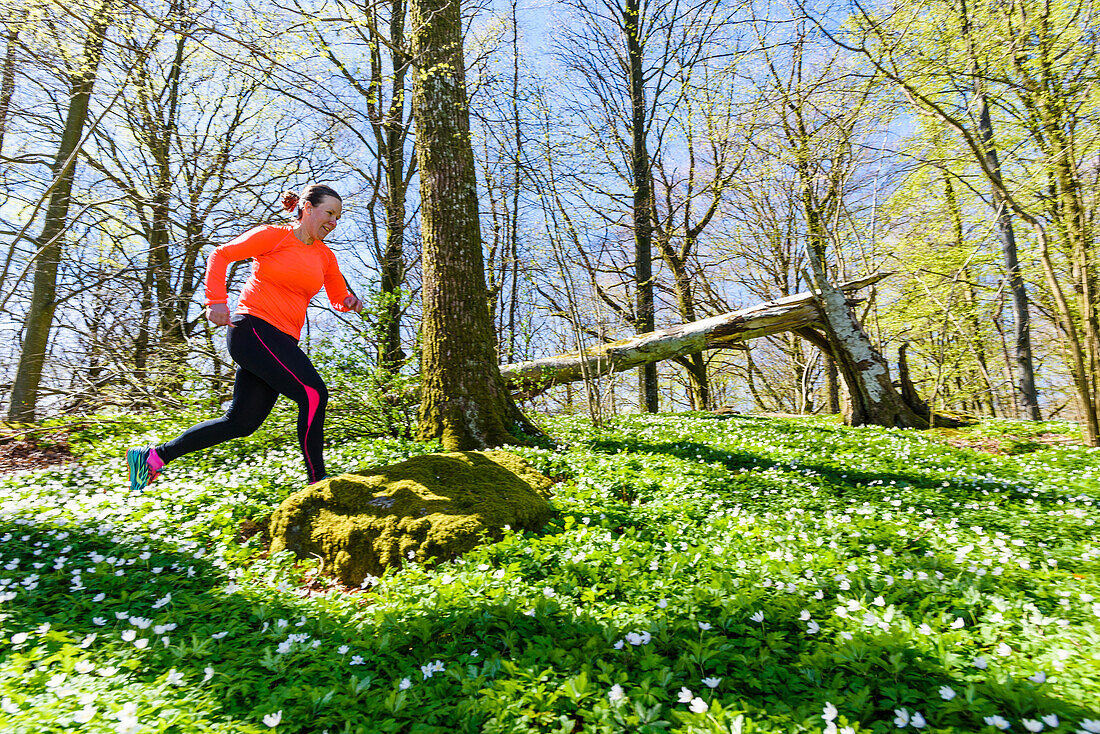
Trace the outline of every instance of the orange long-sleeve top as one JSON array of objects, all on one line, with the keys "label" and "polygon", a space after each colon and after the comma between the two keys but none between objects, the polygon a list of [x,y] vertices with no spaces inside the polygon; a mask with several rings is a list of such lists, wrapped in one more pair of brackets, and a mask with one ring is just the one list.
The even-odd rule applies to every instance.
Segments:
[{"label": "orange long-sleeve top", "polygon": [[350,294],[333,252],[320,240],[305,245],[293,233],[293,227],[286,225],[268,225],[256,227],[214,250],[208,261],[205,279],[206,305],[228,303],[226,276],[229,263],[252,258],[251,274],[242,290],[235,313],[255,315],[298,340],[303,327],[309,302],[323,287],[333,308],[342,312],[349,311],[342,301]]}]

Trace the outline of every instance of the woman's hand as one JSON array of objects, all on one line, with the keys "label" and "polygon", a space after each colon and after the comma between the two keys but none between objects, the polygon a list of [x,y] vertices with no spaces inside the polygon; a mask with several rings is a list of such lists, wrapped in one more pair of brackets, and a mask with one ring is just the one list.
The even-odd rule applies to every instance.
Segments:
[{"label": "woman's hand", "polygon": [[350,311],[358,313],[362,311],[364,304],[358,297],[353,294],[349,294],[343,301],[343,305]]},{"label": "woman's hand", "polygon": [[227,304],[222,303],[220,304],[211,304],[207,306],[206,313],[208,319],[215,324],[219,326],[227,326],[230,322],[230,312]]}]

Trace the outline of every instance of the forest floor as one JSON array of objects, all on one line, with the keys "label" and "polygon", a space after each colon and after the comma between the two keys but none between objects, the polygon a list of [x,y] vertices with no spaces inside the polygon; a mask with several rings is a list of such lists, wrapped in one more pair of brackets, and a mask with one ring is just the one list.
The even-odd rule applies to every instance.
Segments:
[{"label": "forest floor", "polygon": [[[45,429],[33,429],[0,427],[0,474],[21,470],[38,469],[67,464],[78,460],[69,444],[71,432],[80,428],[79,424],[75,425],[62,424]],[[1022,422],[1004,422],[999,435],[982,435],[950,429],[935,429],[929,434],[938,436],[952,446],[1003,455],[1024,453],[1045,446],[1083,445],[1082,437],[1071,432],[1035,432],[1030,424]],[[766,413],[761,417],[798,419],[804,417],[792,414]],[[728,415],[743,415],[732,412]],[[1068,424],[1057,424],[1063,428]]]},{"label": "forest floor", "polygon": [[75,460],[69,444],[69,429],[64,426],[59,426],[43,431],[0,427],[0,474],[29,469],[38,469],[68,463]]},{"label": "forest floor", "polygon": [[[291,415],[278,413],[254,436],[180,459],[141,495],[128,492],[123,451],[170,435],[197,417],[183,414],[153,419],[143,416],[75,421],[33,438],[7,433],[0,485],[0,720],[4,734],[59,732],[405,733],[496,732],[897,732],[1100,731],[1100,451],[1080,445],[1076,425],[990,421],[954,431],[841,427],[834,419],[706,414],[615,417],[598,427],[576,416],[542,420],[559,448],[514,449],[543,473],[556,478],[553,519],[540,533],[511,533],[446,563],[418,557],[355,590],[328,581],[316,561],[267,552],[265,518],[303,482]],[[409,441],[333,434],[326,455],[330,468],[360,472],[437,449]]]}]

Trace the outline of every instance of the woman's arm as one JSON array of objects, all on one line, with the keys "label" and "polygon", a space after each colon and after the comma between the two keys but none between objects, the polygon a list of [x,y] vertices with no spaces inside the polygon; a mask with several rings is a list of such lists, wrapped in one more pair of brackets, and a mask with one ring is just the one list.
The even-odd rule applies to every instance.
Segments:
[{"label": "woman's arm", "polygon": [[216,248],[209,257],[205,277],[205,304],[207,308],[207,319],[218,325],[228,325],[230,319],[226,283],[226,277],[229,263],[252,258],[271,250],[280,238],[277,230],[273,232],[274,228],[262,226],[252,229],[229,242]]},{"label": "woman's arm", "polygon": [[334,254],[326,246],[327,256],[324,278],[324,286],[328,299],[335,310],[343,312],[361,312],[364,304],[349,288],[346,279],[341,272]]}]

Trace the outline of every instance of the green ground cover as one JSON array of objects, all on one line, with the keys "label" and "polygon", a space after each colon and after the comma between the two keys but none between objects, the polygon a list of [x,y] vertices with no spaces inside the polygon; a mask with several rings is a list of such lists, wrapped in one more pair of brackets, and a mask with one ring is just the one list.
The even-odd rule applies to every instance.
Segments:
[{"label": "green ground cover", "polygon": [[[0,732],[180,732],[671,732],[1100,731],[1100,509],[1100,451],[1069,445],[1047,447],[1039,434],[1068,430],[1052,423],[1032,432],[1001,422],[972,429],[975,436],[1008,440],[1005,455],[954,447],[935,435],[913,431],[845,428],[827,420],[699,416],[624,417],[599,430],[579,418],[558,418],[545,424],[562,448],[518,451],[546,474],[563,477],[555,489],[556,516],[540,535],[512,533],[454,562],[434,567],[421,558],[353,593],[332,588],[316,576],[316,564],[265,555],[259,537],[241,534],[302,484],[288,425],[180,461],[144,495],[128,494],[123,449],[176,430],[165,422],[145,436],[138,420],[89,424],[72,437],[79,465],[0,476]],[[399,461],[434,447],[393,440],[338,441],[327,453],[330,466],[353,470]]]}]

